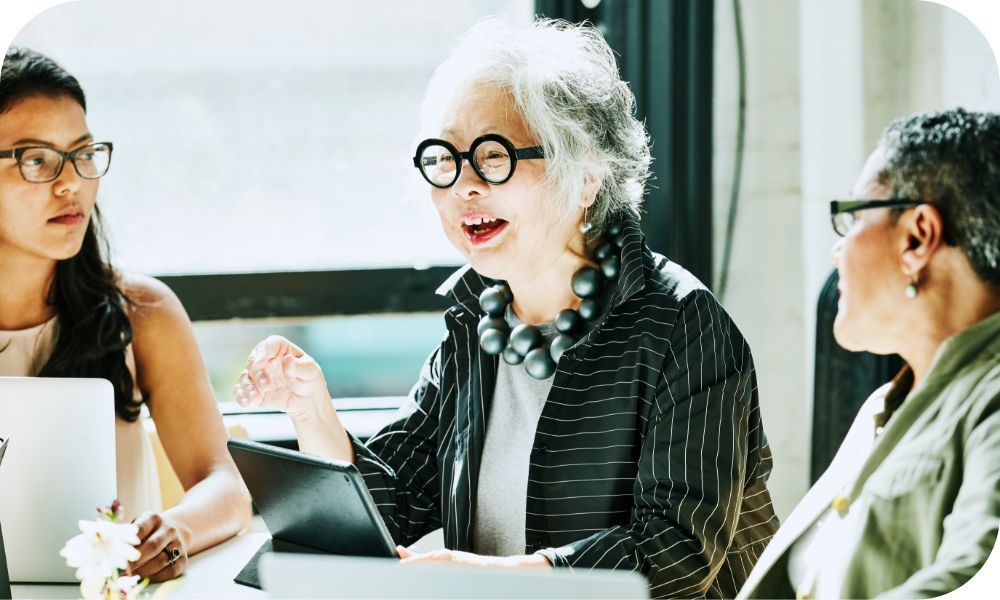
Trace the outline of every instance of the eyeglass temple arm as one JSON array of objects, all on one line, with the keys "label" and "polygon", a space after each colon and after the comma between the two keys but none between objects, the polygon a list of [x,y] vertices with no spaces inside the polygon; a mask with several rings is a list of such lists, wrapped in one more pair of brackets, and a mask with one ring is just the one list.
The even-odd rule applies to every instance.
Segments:
[{"label": "eyeglass temple arm", "polygon": [[515,155],[517,159],[532,159],[543,158],[545,157],[544,148],[543,146],[537,146],[525,148],[515,150]]}]

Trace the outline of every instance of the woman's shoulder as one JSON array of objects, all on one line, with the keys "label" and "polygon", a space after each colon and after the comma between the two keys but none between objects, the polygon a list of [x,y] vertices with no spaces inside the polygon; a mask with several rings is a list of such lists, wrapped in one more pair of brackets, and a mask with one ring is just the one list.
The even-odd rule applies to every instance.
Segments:
[{"label": "woman's shoulder", "polygon": [[119,278],[119,284],[128,301],[127,305],[129,316],[134,328],[141,329],[145,324],[154,326],[174,322],[179,318],[186,322],[187,316],[182,304],[173,291],[164,283],[150,276],[130,273],[120,273]]},{"label": "woman's shoulder", "polygon": [[646,294],[647,301],[677,309],[682,309],[697,299],[700,303],[708,303],[714,306],[721,306],[714,295],[701,280],[681,265],[656,252],[650,252],[650,260],[646,263],[644,271]]},{"label": "woman's shoulder", "polygon": [[153,277],[134,273],[122,272],[119,276],[119,284],[125,295],[136,304],[154,304],[176,299],[176,295],[167,285]]}]

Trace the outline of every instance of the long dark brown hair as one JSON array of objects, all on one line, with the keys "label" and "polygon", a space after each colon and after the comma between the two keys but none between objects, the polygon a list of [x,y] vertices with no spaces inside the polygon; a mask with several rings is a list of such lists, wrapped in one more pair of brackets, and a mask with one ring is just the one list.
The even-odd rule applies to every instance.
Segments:
[{"label": "long dark brown hair", "polygon": [[[109,263],[110,250],[102,230],[99,210],[95,206],[79,253],[69,259],[58,261],[53,282],[46,298],[57,314],[58,334],[51,356],[37,375],[44,377],[91,377],[108,379],[114,387],[116,414],[132,423],[138,418],[141,402],[133,401],[134,381],[126,363],[126,350],[132,339],[132,327],[126,311],[130,301],[120,286],[118,275]],[[28,48],[11,48],[5,55],[0,76],[0,116],[16,102],[30,96],[71,97],[86,111],[85,95],[77,79],[50,58]]]}]

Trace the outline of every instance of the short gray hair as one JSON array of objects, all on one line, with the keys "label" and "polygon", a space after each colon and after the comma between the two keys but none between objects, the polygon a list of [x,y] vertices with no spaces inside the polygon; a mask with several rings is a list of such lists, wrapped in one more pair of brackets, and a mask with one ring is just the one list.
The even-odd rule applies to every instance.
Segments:
[{"label": "short gray hair", "polygon": [[474,24],[435,72],[428,86],[423,113],[423,132],[429,133],[442,126],[445,109],[458,90],[468,84],[486,84],[508,93],[530,132],[545,149],[547,180],[561,210],[568,212],[578,202],[588,178],[604,178],[595,201],[588,211],[588,220],[594,224],[593,236],[601,233],[610,216],[624,212],[638,215],[650,169],[649,139],[644,126],[634,115],[635,99],[627,84],[619,77],[614,54],[598,30],[587,24],[578,25],[559,20],[539,19],[528,26],[516,28],[493,18]]},{"label": "short gray hair", "polygon": [[944,238],[946,242],[958,246],[965,253],[977,275],[1000,291],[1000,115],[994,113],[972,112],[957,108],[949,111],[924,113],[896,120],[886,128],[879,143],[887,150],[886,165],[878,177],[879,182],[887,186],[894,197],[909,198],[933,204],[941,212],[944,223]]}]

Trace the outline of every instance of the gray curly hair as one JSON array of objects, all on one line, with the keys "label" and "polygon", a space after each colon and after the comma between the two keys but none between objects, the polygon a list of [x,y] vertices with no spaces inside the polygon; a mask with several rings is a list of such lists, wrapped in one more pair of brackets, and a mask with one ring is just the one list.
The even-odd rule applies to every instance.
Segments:
[{"label": "gray curly hair", "polygon": [[471,27],[430,79],[423,106],[422,132],[433,137],[440,129],[448,106],[458,90],[470,84],[488,84],[509,95],[530,132],[545,149],[547,183],[556,201],[553,206],[567,214],[579,203],[588,180],[603,180],[593,204],[588,210],[588,220],[595,225],[592,236],[600,235],[611,216],[622,213],[638,215],[650,170],[649,138],[644,126],[634,115],[634,97],[626,82],[619,77],[614,54],[599,31],[588,24],[578,25],[559,20],[539,19],[528,26],[516,28],[495,19],[486,19]]},{"label": "gray curly hair", "polygon": [[958,108],[946,111],[923,113],[899,119],[891,123],[883,133],[880,143],[887,151],[886,164],[878,176],[879,182],[887,186],[894,197],[915,199],[933,204],[943,214],[945,242],[960,247],[981,279],[1000,291],[1000,115],[994,113],[972,112]]}]

